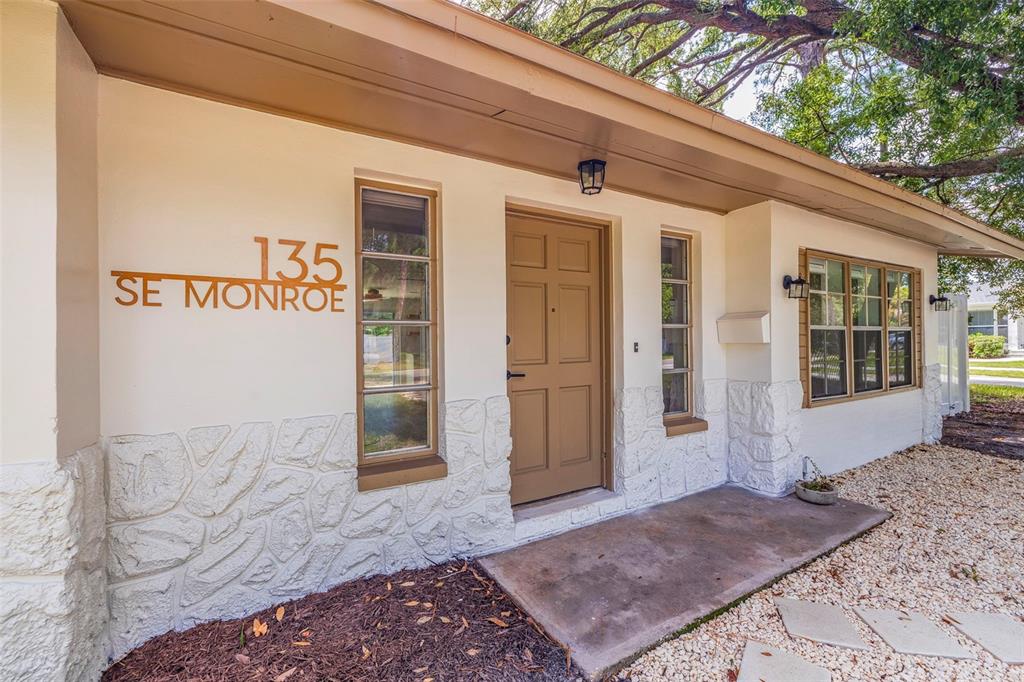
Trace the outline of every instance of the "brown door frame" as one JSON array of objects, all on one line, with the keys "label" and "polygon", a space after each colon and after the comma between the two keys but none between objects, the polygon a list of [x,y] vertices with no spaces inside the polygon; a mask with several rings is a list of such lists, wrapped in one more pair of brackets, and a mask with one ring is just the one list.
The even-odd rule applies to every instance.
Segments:
[{"label": "brown door frame", "polygon": [[[600,337],[601,341],[602,441],[602,487],[614,492],[614,440],[613,343],[612,305],[614,298],[612,288],[613,277],[612,238],[612,222],[558,210],[506,202],[505,212],[506,217],[511,214],[548,220],[583,227],[597,229],[601,251],[601,265],[602,271],[600,280],[601,300],[601,322]],[[508,257],[506,253],[506,278],[507,282]],[[506,219],[506,236],[509,225]]]}]

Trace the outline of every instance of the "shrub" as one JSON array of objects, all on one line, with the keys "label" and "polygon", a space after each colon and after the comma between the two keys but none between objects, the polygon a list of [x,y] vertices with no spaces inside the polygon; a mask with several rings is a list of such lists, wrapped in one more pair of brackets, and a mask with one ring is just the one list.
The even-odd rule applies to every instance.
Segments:
[{"label": "shrub", "polygon": [[992,336],[988,335],[974,334],[969,337],[968,342],[968,348],[970,357],[975,358],[990,358],[1001,357],[1005,355],[1005,339],[1001,336]]}]

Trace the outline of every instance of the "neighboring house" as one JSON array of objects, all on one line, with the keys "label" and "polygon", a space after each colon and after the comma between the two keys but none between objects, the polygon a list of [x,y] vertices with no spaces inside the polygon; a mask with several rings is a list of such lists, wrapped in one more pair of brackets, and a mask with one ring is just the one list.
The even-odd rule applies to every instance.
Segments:
[{"label": "neighboring house", "polygon": [[1024,319],[1016,317],[1011,317],[996,307],[996,297],[985,285],[977,285],[968,296],[968,334],[981,334],[1002,336],[1007,342],[1007,346],[1011,351],[1024,350]]},{"label": "neighboring house", "polygon": [[[935,265],[939,252],[1024,257],[1024,244],[952,210],[675,97],[457,6],[437,1],[51,2],[3,2],[2,440],[0,677],[5,680],[92,679],[108,660],[168,629],[239,615],[363,575],[487,552],[729,482],[772,496],[790,492],[805,454],[834,472],[941,435]],[[583,195],[576,164],[594,157],[607,162],[603,192]],[[520,514],[517,505],[586,489],[594,491]],[[811,292],[794,301],[782,278],[803,275]]]}]

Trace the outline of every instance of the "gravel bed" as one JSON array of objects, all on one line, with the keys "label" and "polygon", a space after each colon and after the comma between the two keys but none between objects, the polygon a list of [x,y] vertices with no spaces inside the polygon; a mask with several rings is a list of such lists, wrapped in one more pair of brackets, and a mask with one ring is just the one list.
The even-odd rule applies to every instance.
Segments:
[{"label": "gravel bed", "polygon": [[[842,497],[890,510],[894,517],[873,530],[755,594],[731,610],[693,630],[648,652],[620,674],[621,678],[635,680],[734,680],[747,638],[786,650],[831,670],[833,680],[969,681],[1024,680],[1024,666],[1006,666],[940,619],[947,610],[974,610],[1002,612],[1024,619],[1024,463],[939,445],[915,447],[846,472],[838,479]],[[974,660],[962,661],[896,654],[851,611],[853,606],[920,611],[978,657]],[[855,651],[788,637],[772,600],[777,595],[841,605],[872,651]]]}]

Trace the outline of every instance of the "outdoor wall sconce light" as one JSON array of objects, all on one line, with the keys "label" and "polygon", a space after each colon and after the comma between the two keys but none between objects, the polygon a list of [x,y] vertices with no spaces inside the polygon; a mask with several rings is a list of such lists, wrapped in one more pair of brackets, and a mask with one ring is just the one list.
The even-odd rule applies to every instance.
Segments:
[{"label": "outdoor wall sconce light", "polygon": [[783,288],[787,290],[789,299],[807,299],[809,295],[809,287],[806,281],[801,277],[793,278],[786,274],[783,279]]},{"label": "outdoor wall sconce light", "polygon": [[579,181],[582,193],[586,195],[591,195],[600,193],[604,185],[606,161],[598,159],[591,159],[579,162],[578,167],[579,177]]},{"label": "outdoor wall sconce light", "polygon": [[929,302],[933,307],[935,311],[940,312],[948,311],[950,308],[950,299],[944,295],[934,296],[936,295],[929,295]]}]

